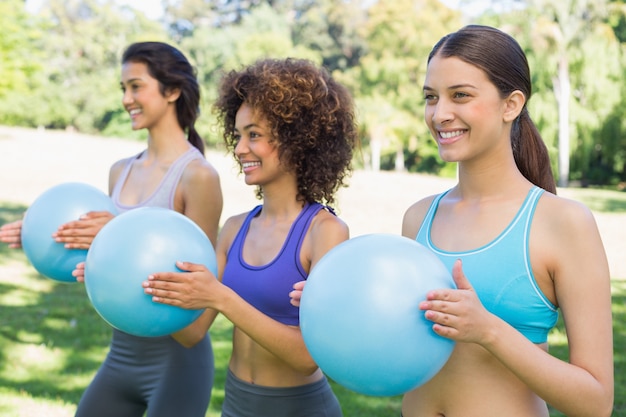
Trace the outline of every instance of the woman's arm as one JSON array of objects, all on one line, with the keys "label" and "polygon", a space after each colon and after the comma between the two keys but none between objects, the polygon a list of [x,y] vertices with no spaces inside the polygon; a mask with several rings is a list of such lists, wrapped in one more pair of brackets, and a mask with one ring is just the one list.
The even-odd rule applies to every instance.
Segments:
[{"label": "woman's arm", "polygon": [[179,186],[181,198],[175,200],[175,209],[194,221],[206,234],[209,238],[214,248],[216,247],[220,219],[223,207],[223,197],[218,173],[215,168],[205,160],[196,160],[189,164],[184,172]]},{"label": "woman's arm", "polygon": [[[218,172],[206,160],[196,160],[188,165],[184,172],[179,186],[181,198],[175,202],[175,208],[197,224],[206,234],[215,249],[216,249],[219,223],[223,206],[223,199]],[[203,339],[217,315],[217,311],[208,308],[198,319],[185,328],[173,334],[172,337],[185,347],[192,347]],[[218,259],[218,268],[220,263]]]}]

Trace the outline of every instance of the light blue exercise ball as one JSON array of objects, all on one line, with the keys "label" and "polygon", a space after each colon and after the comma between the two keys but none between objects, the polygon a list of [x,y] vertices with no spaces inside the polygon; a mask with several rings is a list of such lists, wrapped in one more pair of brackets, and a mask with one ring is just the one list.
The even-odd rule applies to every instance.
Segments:
[{"label": "light blue exercise ball", "polygon": [[74,249],[66,249],[63,243],[58,243],[52,238],[52,234],[63,224],[71,221],[78,220],[81,215],[91,211],[108,211],[115,214],[117,210],[109,196],[94,186],[77,182],[70,182],[57,185],[47,190],[34,200],[24,215],[21,232],[22,247],[27,258],[37,271],[45,277],[62,282],[77,282],[72,273],[77,264],[84,261],[88,250]]},{"label": "light blue exercise ball", "polygon": [[189,218],[173,210],[155,207],[143,207],[122,213],[105,225],[96,236],[88,252],[85,264],[85,282],[87,294],[94,308],[103,319],[112,326],[124,332],[138,336],[152,337],[168,335],[182,329],[197,319],[204,310],[190,310],[154,302],[151,296],[144,293],[142,283],[152,273],[181,271],[175,266],[175,261],[185,261],[204,265],[217,276],[217,263],[214,248],[203,230]]},{"label": "light blue exercise ball", "polygon": [[328,252],[311,271],[302,294],[300,312],[300,325],[304,341],[312,357],[326,374],[338,383],[358,393],[374,396],[392,396],[405,393],[427,382],[444,366],[453,350],[454,342],[438,335],[432,329],[432,322],[426,320],[419,304],[430,290],[441,288],[456,288],[451,274],[434,253],[415,241],[398,235],[384,234],[371,234],[356,237],[341,243]]}]

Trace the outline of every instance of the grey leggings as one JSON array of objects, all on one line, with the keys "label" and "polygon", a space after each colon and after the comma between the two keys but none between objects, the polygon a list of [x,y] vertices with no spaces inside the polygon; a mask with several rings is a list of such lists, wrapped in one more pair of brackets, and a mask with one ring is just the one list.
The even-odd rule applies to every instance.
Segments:
[{"label": "grey leggings", "polygon": [[142,417],[147,409],[147,417],[204,417],[210,401],[214,370],[212,346],[208,335],[198,344],[191,348],[185,348],[169,336],[153,338],[137,337],[115,330],[110,351],[93,380],[83,395],[77,408],[76,417]]},{"label": "grey leggings", "polygon": [[340,405],[328,382],[325,378],[313,383],[301,386],[284,388],[266,387],[250,384],[238,378],[229,370],[225,385],[225,397],[222,409],[222,417],[341,417],[342,413]]}]

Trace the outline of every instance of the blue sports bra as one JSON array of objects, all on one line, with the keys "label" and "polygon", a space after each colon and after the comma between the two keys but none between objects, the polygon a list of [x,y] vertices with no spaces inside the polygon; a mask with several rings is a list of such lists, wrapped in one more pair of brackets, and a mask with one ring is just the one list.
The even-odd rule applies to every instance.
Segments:
[{"label": "blue sports bra", "polygon": [[443,262],[451,270],[456,259],[462,259],[464,272],[486,309],[504,320],[534,343],[545,343],[549,332],[554,326],[558,318],[557,308],[544,295],[535,281],[529,257],[529,232],[536,206],[544,190],[533,186],[513,220],[501,234],[489,244],[473,250],[462,252],[448,252],[435,247],[431,239],[431,228],[440,200],[446,193],[438,195],[432,203],[416,236],[416,241],[431,249]]},{"label": "blue sports bra", "polygon": [[275,259],[263,266],[255,266],[247,264],[243,258],[243,246],[251,221],[262,210],[262,205],[257,206],[247,215],[228,252],[226,264],[222,278],[223,284],[231,288],[247,302],[266,315],[286,325],[299,325],[299,309],[290,303],[289,293],[293,290],[293,284],[306,279],[307,275],[300,261],[300,252],[303,239],[313,218],[324,206],[318,203],[312,203],[305,206],[294,222],[282,247]]}]

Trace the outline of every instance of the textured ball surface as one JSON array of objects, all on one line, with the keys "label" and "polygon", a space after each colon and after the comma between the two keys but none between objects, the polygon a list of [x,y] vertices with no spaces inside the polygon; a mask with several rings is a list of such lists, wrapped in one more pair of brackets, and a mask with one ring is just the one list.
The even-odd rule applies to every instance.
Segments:
[{"label": "textured ball surface", "polygon": [[122,331],[138,336],[153,337],[171,334],[189,325],[201,315],[202,310],[189,310],[153,302],[151,296],[144,293],[142,283],[153,272],[181,272],[175,265],[175,261],[185,261],[204,265],[217,275],[217,262],[213,246],[203,230],[189,218],[175,211],[156,207],[143,207],[122,213],[104,226],[94,240],[85,261],[85,283],[88,296],[99,315],[112,326]]},{"label": "textured ball surface", "polygon": [[437,335],[432,329],[432,323],[425,319],[424,312],[419,309],[419,303],[425,299],[428,291],[439,288],[456,288],[451,274],[434,253],[415,241],[405,237],[388,234],[371,234],[353,238],[335,247],[324,256],[312,270],[302,293],[300,316],[300,324],[304,341],[313,358],[326,374],[341,385],[359,393],[376,396],[391,396],[405,393],[427,382],[443,367],[452,352],[455,342]]},{"label": "textured ball surface", "polygon": [[66,249],[63,243],[58,243],[52,238],[52,234],[63,224],[71,221],[78,220],[81,215],[91,211],[108,211],[115,214],[117,211],[110,197],[102,191],[88,184],[71,182],[57,185],[44,192],[30,205],[24,216],[21,233],[22,246],[27,258],[37,271],[45,277],[62,282],[77,282],[72,273],[78,263],[85,261],[87,250],[75,249]]}]

